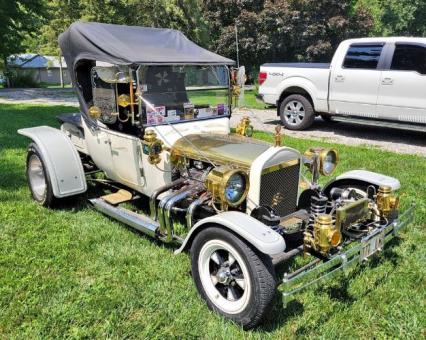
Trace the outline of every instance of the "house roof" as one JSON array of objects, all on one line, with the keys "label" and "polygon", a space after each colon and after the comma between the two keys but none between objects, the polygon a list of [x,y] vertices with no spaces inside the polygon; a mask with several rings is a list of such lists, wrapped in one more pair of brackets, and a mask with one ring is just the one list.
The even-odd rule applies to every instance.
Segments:
[{"label": "house roof", "polygon": [[[29,54],[19,54],[8,57],[7,61],[9,66],[23,68],[27,69],[42,68],[60,68],[59,58],[55,56],[46,56],[35,54],[27,53]],[[62,57],[62,67],[65,68],[67,67],[65,60]]]}]

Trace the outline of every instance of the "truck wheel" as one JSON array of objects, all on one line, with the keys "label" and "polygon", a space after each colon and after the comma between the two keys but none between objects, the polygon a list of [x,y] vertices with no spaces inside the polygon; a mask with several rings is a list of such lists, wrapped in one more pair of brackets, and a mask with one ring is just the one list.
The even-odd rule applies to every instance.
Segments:
[{"label": "truck wheel", "polygon": [[208,227],[200,232],[193,241],[191,248],[192,274],[198,291],[210,309],[232,320],[246,329],[254,328],[262,319],[271,303],[276,291],[276,283],[274,271],[270,258],[258,253],[248,244],[234,234],[219,227]]},{"label": "truck wheel", "polygon": [[31,143],[28,148],[27,154],[26,171],[27,179],[30,191],[34,200],[41,205],[47,207],[52,207],[57,200],[57,199],[53,194],[50,177],[38,147],[35,143]]},{"label": "truck wheel", "polygon": [[312,105],[308,99],[302,95],[295,94],[291,95],[284,99],[280,106],[280,116],[282,123],[287,129],[294,130],[303,130],[311,126],[314,121],[315,117],[315,113]]}]

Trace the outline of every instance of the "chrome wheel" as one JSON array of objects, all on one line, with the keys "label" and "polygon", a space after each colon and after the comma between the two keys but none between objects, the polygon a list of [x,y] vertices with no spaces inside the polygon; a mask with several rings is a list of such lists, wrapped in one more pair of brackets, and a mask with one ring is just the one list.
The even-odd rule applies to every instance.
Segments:
[{"label": "chrome wheel", "polygon": [[248,270],[243,260],[236,250],[229,244],[223,240],[214,239],[205,243],[200,250],[198,266],[201,282],[209,299],[220,309],[224,312],[230,314],[234,314],[239,313],[247,307],[252,289]]},{"label": "chrome wheel", "polygon": [[36,196],[37,200],[41,201],[45,198],[47,187],[45,174],[42,163],[40,159],[36,154],[32,154],[28,161],[28,177],[32,192]]},{"label": "chrome wheel", "polygon": [[305,108],[303,104],[299,101],[295,100],[290,100],[286,105],[284,111],[284,118],[286,122],[290,125],[296,126],[302,123],[302,122],[305,117]]}]

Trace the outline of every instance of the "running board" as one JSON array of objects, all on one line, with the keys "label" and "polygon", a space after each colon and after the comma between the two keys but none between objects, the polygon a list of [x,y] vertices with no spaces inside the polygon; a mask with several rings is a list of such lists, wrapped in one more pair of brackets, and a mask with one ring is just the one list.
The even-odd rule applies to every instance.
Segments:
[{"label": "running board", "polygon": [[134,212],[124,208],[116,207],[99,198],[89,199],[90,203],[94,206],[95,209],[123,223],[148,235],[153,237],[157,236],[157,233],[159,229],[159,223],[144,215],[138,214]]},{"label": "running board", "polygon": [[381,127],[393,128],[421,132],[426,132],[426,126],[416,125],[411,124],[407,123],[403,123],[388,121],[368,119],[341,116],[333,115],[329,117],[331,117],[333,121],[343,122],[355,124],[372,126]]}]

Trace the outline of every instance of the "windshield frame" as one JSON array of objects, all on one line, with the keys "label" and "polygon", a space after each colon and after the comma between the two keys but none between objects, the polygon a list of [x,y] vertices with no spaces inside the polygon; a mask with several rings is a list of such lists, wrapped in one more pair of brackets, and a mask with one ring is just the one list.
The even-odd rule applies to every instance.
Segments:
[{"label": "windshield frame", "polygon": [[[215,119],[219,119],[226,118],[230,119],[232,115],[232,95],[231,76],[229,66],[224,64],[191,64],[178,64],[180,63],[172,64],[165,64],[147,63],[139,64],[135,71],[136,75],[135,80],[138,89],[141,84],[140,73],[142,67],[151,66],[189,66],[187,67],[196,66],[210,66],[215,67],[220,66],[225,68],[227,77],[228,86],[211,86],[210,89],[227,89],[228,111],[228,115],[218,115],[214,116],[197,118],[185,120],[172,121],[170,122],[165,120],[163,123],[153,124],[143,123],[143,117],[140,117],[141,124],[144,128],[149,127],[154,127],[159,126],[181,124]],[[136,95],[137,99],[138,111],[140,115],[143,115],[143,111],[142,107],[143,103],[142,99],[140,95]],[[190,91],[199,91],[194,89]],[[201,91],[206,89],[198,89]]]}]

